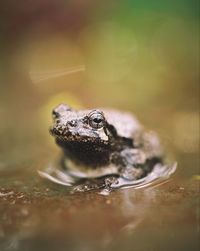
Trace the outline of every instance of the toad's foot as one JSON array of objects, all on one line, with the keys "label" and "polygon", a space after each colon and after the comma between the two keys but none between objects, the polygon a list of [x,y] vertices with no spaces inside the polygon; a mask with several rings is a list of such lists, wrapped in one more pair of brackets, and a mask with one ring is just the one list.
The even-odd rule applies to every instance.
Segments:
[{"label": "toad's foot", "polygon": [[112,189],[111,190],[111,185],[117,185],[118,181],[118,177],[114,176],[106,176],[108,177],[104,177],[96,179],[90,180],[92,179],[82,180],[82,181],[80,185],[75,185],[72,190],[72,193],[79,192],[83,192],[97,190],[110,192]]}]

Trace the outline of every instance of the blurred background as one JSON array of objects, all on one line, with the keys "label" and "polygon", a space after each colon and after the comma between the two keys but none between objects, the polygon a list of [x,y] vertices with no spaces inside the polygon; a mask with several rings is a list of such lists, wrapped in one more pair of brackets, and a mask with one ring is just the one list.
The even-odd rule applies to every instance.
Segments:
[{"label": "blurred background", "polygon": [[150,0],[111,0],[107,1],[87,0],[29,0],[23,1],[1,0],[0,5],[0,137],[0,181],[1,187],[29,191],[31,196],[32,190],[35,184],[32,180],[38,174],[27,174],[29,181],[24,188],[24,183],[16,182],[21,177],[26,180],[25,176],[26,170],[43,168],[59,151],[49,135],[48,129],[51,124],[51,109],[62,101],[76,108],[89,107],[87,108],[109,107],[133,112],[146,127],[157,131],[166,147],[169,156],[177,161],[179,166],[177,173],[178,178],[187,180],[194,179],[199,180],[199,41],[199,0],[154,1]]}]

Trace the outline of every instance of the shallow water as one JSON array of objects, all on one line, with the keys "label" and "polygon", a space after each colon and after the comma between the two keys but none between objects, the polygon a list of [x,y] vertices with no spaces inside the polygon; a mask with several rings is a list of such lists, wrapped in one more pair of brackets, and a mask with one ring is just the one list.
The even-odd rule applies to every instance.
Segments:
[{"label": "shallow water", "polygon": [[[1,206],[1,250],[94,250],[121,250],[122,246],[126,250],[131,250],[134,246],[141,250],[167,250],[177,248],[177,250],[198,250],[198,237],[199,233],[198,214],[197,208],[199,198],[198,187],[198,183],[192,180],[188,181],[176,179],[158,188],[150,188],[142,190],[136,190],[132,189],[124,190],[119,190],[106,197],[96,193],[84,193],[71,195],[66,189],[61,189],[60,187],[41,184],[37,179],[30,185],[30,178],[33,178],[34,172],[27,173],[23,172],[23,178],[13,178],[9,177],[11,183],[16,183],[2,188],[0,192]],[[28,186],[24,186],[25,182]]]}]

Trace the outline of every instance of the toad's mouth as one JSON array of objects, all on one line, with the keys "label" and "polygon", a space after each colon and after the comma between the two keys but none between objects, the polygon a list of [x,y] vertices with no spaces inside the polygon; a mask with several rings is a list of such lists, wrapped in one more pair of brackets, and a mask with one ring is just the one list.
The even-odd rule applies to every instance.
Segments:
[{"label": "toad's mouth", "polygon": [[56,128],[51,128],[50,131],[51,135],[59,142],[68,143],[66,142],[73,143],[86,144],[91,143],[95,145],[107,145],[109,144],[109,140],[107,136],[101,135],[100,136],[97,132],[91,131],[93,132],[84,133],[80,131],[81,132],[73,132],[73,133],[68,130],[59,130]]},{"label": "toad's mouth", "polygon": [[99,148],[104,146],[108,146],[110,145],[108,140],[104,140],[98,137],[97,138],[85,136],[72,135],[66,136],[58,136],[54,135],[54,137],[56,141],[56,143],[63,147],[70,145],[79,145],[84,147],[85,146],[91,145],[94,148]]}]

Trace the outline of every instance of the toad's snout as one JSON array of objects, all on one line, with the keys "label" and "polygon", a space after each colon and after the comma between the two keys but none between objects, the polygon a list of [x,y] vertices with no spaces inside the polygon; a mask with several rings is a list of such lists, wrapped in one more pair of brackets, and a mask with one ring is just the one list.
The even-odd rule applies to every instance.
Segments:
[{"label": "toad's snout", "polygon": [[54,136],[70,136],[71,134],[71,133],[68,126],[64,125],[56,125],[51,128],[50,129],[50,133]]}]

